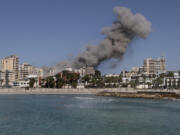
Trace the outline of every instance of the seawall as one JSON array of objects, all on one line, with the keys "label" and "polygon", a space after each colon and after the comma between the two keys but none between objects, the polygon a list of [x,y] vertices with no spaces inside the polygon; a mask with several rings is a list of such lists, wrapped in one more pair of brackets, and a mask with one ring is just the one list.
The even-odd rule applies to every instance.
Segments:
[{"label": "seawall", "polygon": [[180,90],[174,90],[162,89],[164,90],[158,89],[152,89],[142,90],[130,88],[96,88],[92,88],[76,89],[57,89],[43,88],[39,88],[26,90],[21,88],[0,88],[0,94],[97,94],[101,92],[110,92],[129,93],[147,92],[154,92],[165,93],[172,92],[178,94],[180,94]]}]

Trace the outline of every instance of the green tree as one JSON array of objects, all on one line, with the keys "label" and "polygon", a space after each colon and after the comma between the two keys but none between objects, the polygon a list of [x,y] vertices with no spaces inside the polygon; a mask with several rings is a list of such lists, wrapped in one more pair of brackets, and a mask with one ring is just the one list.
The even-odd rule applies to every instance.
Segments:
[{"label": "green tree", "polygon": [[119,83],[122,82],[122,75],[119,75],[118,80]]},{"label": "green tree", "polygon": [[163,85],[163,78],[160,77],[156,78],[153,82],[153,84],[155,88],[159,88],[162,83]]},{"label": "green tree", "polygon": [[128,87],[128,84],[124,83],[123,83],[121,87],[126,88]]},{"label": "green tree", "polygon": [[101,72],[99,70],[95,70],[95,76],[98,77],[96,78],[101,77]]},{"label": "green tree", "polygon": [[55,81],[53,76],[49,76],[51,77],[47,77],[46,80],[46,88],[55,88]]},{"label": "green tree", "polygon": [[77,87],[77,81],[73,81],[71,85],[74,89],[75,88]]},{"label": "green tree", "polygon": [[137,84],[136,83],[134,80],[131,80],[130,83],[131,87],[134,88],[135,88]]},{"label": "green tree", "polygon": [[168,72],[167,75],[167,77],[174,77],[174,73],[172,72]]},{"label": "green tree", "polygon": [[36,81],[34,78],[30,78],[29,87],[32,88],[33,88]]},{"label": "green tree", "polygon": [[56,81],[56,88],[61,88],[65,85],[65,81],[61,78],[57,78]]},{"label": "green tree", "polygon": [[166,77],[165,76],[165,73],[161,73],[159,76],[162,78]]},{"label": "green tree", "polygon": [[178,88],[180,88],[180,80],[179,78],[177,84],[178,82],[177,87]]},{"label": "green tree", "polygon": [[105,86],[104,81],[102,79],[98,79],[97,81],[96,79],[96,87],[99,88],[104,88]]},{"label": "green tree", "polygon": [[90,76],[88,75],[84,75],[86,76],[82,77],[82,81],[85,82],[89,82],[90,80]]}]

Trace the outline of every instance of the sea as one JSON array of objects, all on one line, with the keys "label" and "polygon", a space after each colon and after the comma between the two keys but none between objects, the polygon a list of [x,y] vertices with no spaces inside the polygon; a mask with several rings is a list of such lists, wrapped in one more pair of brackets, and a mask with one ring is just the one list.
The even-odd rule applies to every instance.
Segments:
[{"label": "sea", "polygon": [[180,101],[176,100],[165,100],[145,99],[141,99],[110,97],[101,97],[90,95],[0,95],[0,135],[180,135]]}]

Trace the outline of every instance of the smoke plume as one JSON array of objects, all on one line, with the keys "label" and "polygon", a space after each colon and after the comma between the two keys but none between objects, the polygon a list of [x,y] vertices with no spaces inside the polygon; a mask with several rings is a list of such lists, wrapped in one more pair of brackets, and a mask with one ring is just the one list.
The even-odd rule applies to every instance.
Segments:
[{"label": "smoke plume", "polygon": [[151,23],[142,15],[138,13],[137,14],[133,14],[130,9],[129,9],[125,7],[115,7],[113,10],[116,15],[116,19],[113,23],[111,27],[106,27],[102,29],[102,34],[105,35],[105,40],[101,41],[99,45],[88,45],[85,50],[72,60],[70,61],[64,61],[57,64],[55,69],[58,70],[62,69],[65,65],[66,66],[74,68],[80,68],[86,66],[92,66],[96,68],[97,67],[103,62],[107,60],[112,59],[122,60],[123,57],[130,43],[136,38],[141,38],[146,39],[148,35],[151,31]]}]

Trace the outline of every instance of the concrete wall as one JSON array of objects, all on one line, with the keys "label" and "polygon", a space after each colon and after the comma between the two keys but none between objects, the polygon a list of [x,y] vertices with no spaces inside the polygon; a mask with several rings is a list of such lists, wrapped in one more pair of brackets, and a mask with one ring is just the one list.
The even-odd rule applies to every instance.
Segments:
[{"label": "concrete wall", "polygon": [[141,90],[130,88],[102,88],[96,89],[92,88],[78,89],[44,89],[46,88],[31,89],[27,90],[19,88],[15,89],[10,89],[6,88],[4,89],[0,89],[0,94],[95,94],[99,92],[105,91],[110,92],[119,92],[136,93],[137,91],[141,91],[158,92],[175,92],[179,94],[180,94],[180,90],[169,90],[165,89],[161,90],[160,89],[156,90],[153,89]]}]

